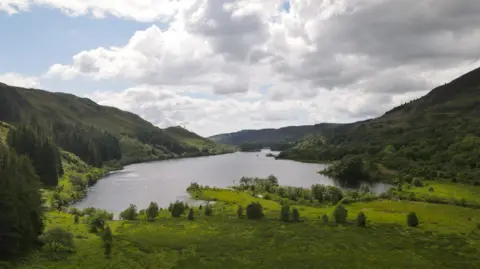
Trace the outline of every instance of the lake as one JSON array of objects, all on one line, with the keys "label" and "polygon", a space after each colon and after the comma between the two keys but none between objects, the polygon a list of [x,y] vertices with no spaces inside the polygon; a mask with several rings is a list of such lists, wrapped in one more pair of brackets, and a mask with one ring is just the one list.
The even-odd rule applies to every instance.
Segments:
[{"label": "lake", "polygon": [[[345,188],[336,181],[318,173],[327,165],[296,162],[288,160],[276,160],[265,155],[270,151],[261,152],[239,152],[222,155],[192,158],[178,159],[137,164],[126,166],[123,170],[112,173],[101,180],[94,186],[90,188],[87,197],[82,201],[73,206],[80,208],[94,207],[117,213],[125,209],[131,204],[135,204],[139,209],[146,208],[151,201],[157,202],[161,208],[176,200],[181,200],[194,203],[186,193],[186,189],[192,181],[204,185],[222,188],[231,186],[243,176],[252,177],[266,177],[272,174],[277,177],[280,185],[310,188],[312,184],[334,185]],[[378,193],[386,191],[391,185],[381,183],[369,184],[373,192]]]}]

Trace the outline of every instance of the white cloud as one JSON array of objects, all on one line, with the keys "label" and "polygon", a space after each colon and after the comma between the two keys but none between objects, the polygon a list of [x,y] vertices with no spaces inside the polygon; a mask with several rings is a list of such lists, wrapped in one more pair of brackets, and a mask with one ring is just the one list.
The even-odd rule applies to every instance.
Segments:
[{"label": "white cloud", "polygon": [[0,82],[13,86],[29,88],[40,88],[41,86],[39,80],[35,77],[31,77],[20,74],[14,73],[8,73],[4,74],[0,74]]},{"label": "white cloud", "polygon": [[[71,15],[91,14],[99,18],[109,15],[135,20],[153,22],[152,26],[137,32],[121,46],[79,51],[70,62],[53,64],[44,78],[70,80],[78,76],[95,80],[124,80],[136,86],[119,93],[96,93],[93,99],[138,113],[160,126],[185,123],[202,134],[237,130],[242,128],[279,127],[283,125],[313,123],[324,121],[350,121],[379,115],[396,105],[423,94],[428,90],[478,66],[480,57],[480,0],[453,1],[449,0],[290,0],[289,13],[280,9],[285,0],[197,0],[181,1],[151,0],[129,1],[31,0],[29,4],[39,4],[59,8]],[[169,20],[168,28],[162,30],[154,24],[160,20]],[[27,9],[28,5],[12,5],[12,1],[2,0],[15,10]],[[261,91],[264,85],[271,85],[266,92]]]}]

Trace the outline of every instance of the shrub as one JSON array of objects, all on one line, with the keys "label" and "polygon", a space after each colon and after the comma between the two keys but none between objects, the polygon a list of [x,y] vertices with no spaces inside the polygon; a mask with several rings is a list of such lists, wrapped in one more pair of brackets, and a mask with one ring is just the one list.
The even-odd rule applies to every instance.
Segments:
[{"label": "shrub", "polygon": [[95,233],[99,230],[103,231],[107,220],[109,220],[113,219],[113,215],[105,211],[101,210],[97,210],[94,214],[89,217],[88,220],[89,232]]},{"label": "shrub", "polygon": [[360,212],[357,216],[356,221],[358,226],[363,227],[367,226],[366,225],[366,215],[362,212]]},{"label": "shrub", "polygon": [[412,180],[412,185],[416,187],[422,187],[423,185],[421,181],[419,180],[421,179],[415,178]]},{"label": "shrub", "polygon": [[87,207],[89,208],[86,208],[83,210],[83,214],[86,215],[92,215],[96,210],[96,209],[92,207]]},{"label": "shrub", "polygon": [[183,214],[185,210],[185,206],[183,202],[177,201],[173,204],[173,206],[171,212],[172,217],[179,217]]},{"label": "shrub", "polygon": [[188,220],[193,221],[194,219],[194,213],[193,208],[190,208],[188,215]]},{"label": "shrub", "polygon": [[407,225],[410,227],[414,227],[418,226],[419,222],[418,218],[416,214],[417,213],[412,212],[407,215]]},{"label": "shrub", "polygon": [[39,237],[39,238],[44,244],[48,246],[51,251],[55,253],[56,252],[61,249],[73,250],[74,248],[74,239],[73,234],[60,228],[56,227],[57,228],[52,228]]},{"label": "shrub", "polygon": [[362,184],[359,189],[361,193],[362,192],[365,193],[369,193],[371,191],[369,186],[365,184]]},{"label": "shrub", "polygon": [[433,187],[429,187],[428,191],[430,192],[434,192],[434,188]]},{"label": "shrub", "polygon": [[292,218],[294,222],[299,222],[300,220],[300,214],[297,208],[294,208],[292,212]]},{"label": "shrub", "polygon": [[477,229],[479,229],[480,231],[480,223],[477,223]]},{"label": "shrub", "polygon": [[202,210],[203,206],[201,204],[199,207],[199,210]]},{"label": "shrub", "polygon": [[206,204],[204,210],[204,214],[207,216],[211,216],[213,212],[213,209],[211,205],[210,204]]},{"label": "shrub", "polygon": [[76,208],[72,207],[71,209],[70,207],[68,213],[74,215],[81,215],[82,213],[81,211]]},{"label": "shrub", "polygon": [[402,185],[400,182],[397,186],[397,190],[401,192],[402,190]]},{"label": "shrub", "polygon": [[324,214],[322,218],[322,220],[324,223],[328,223],[329,222],[329,218],[328,215]]},{"label": "shrub", "polygon": [[124,220],[134,220],[136,219],[138,214],[137,213],[137,209],[135,205],[131,204],[130,205],[130,206],[122,212],[120,214],[120,218]]},{"label": "shrub", "polygon": [[457,180],[454,176],[454,179],[453,177],[451,181],[454,183],[458,182],[457,181]]},{"label": "shrub", "polygon": [[258,202],[251,202],[246,208],[246,214],[248,219],[258,219],[263,218],[263,209],[262,205]]},{"label": "shrub", "polygon": [[74,215],[74,224],[78,224],[79,222],[79,216],[78,215]]},{"label": "shrub", "polygon": [[289,221],[290,209],[288,205],[283,205],[280,212],[280,220],[283,221]]},{"label": "shrub", "polygon": [[244,210],[242,206],[240,204],[237,209],[237,217],[240,219],[244,217]]},{"label": "shrub", "polygon": [[146,212],[145,210],[147,220],[151,221],[155,220],[158,214],[159,210],[158,204],[155,202],[151,202],[147,209],[146,208]]},{"label": "shrub", "polygon": [[336,223],[338,224],[345,223],[346,221],[347,216],[348,212],[342,205],[338,205],[335,209],[333,215],[334,213],[334,218]]},{"label": "shrub", "polygon": [[104,243],[105,252],[105,256],[110,257],[111,251],[112,250],[113,238],[111,230],[109,226],[108,225],[102,234],[102,239]]}]

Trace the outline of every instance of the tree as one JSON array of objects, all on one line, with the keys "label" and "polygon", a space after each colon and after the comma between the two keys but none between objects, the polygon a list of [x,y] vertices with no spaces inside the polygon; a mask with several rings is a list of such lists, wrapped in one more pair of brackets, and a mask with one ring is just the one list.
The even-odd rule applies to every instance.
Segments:
[{"label": "tree", "polygon": [[345,223],[346,221],[347,216],[348,212],[342,205],[338,205],[335,209],[333,214],[334,216],[335,222],[338,224]]},{"label": "tree", "polygon": [[292,212],[292,220],[295,222],[299,222],[300,220],[300,214],[298,209],[296,208],[294,208]]},{"label": "tree", "polygon": [[407,215],[407,225],[410,227],[414,227],[418,226],[419,222],[419,220],[415,212],[412,212]]},{"label": "tree", "polygon": [[88,223],[89,229],[90,232],[94,233],[98,232],[98,230],[102,231],[105,229],[105,225],[108,220],[112,220],[113,219],[113,215],[105,211],[101,210],[95,210],[92,214],[88,219]]},{"label": "tree", "polygon": [[25,156],[19,156],[12,150],[0,143],[0,243],[0,258],[8,258],[25,252],[35,245],[37,238],[44,229],[43,216],[43,210],[40,192],[40,181],[31,163],[30,159]]},{"label": "tree", "polygon": [[246,208],[246,214],[248,219],[259,219],[263,218],[264,214],[263,213],[263,209],[262,205],[258,202],[251,202]]},{"label": "tree", "polygon": [[74,224],[78,224],[79,222],[79,217],[76,213],[74,216]]},{"label": "tree", "polygon": [[422,187],[423,185],[421,181],[419,180],[421,179],[415,178],[412,180],[412,185],[416,187]]},{"label": "tree", "polygon": [[283,205],[280,212],[280,219],[281,221],[285,221],[285,222],[289,221],[290,215],[290,209],[288,205]]},{"label": "tree", "polygon": [[112,248],[113,240],[112,232],[109,226],[108,225],[102,234],[102,239],[104,243],[105,252],[105,256],[110,257]]},{"label": "tree", "polygon": [[207,216],[211,216],[213,212],[213,210],[212,206],[208,203],[207,203],[204,208],[204,214]]},{"label": "tree", "polygon": [[159,210],[159,208],[156,202],[151,202],[147,209],[146,208],[146,212],[145,210],[147,220],[151,221],[155,220],[158,214]]},{"label": "tree", "polygon": [[194,213],[193,208],[190,208],[188,215],[188,220],[193,221],[194,219]]},{"label": "tree", "polygon": [[124,220],[133,220],[137,219],[137,215],[138,215],[136,206],[132,204],[130,204],[130,206],[126,209],[120,213],[120,218]]},{"label": "tree", "polygon": [[324,223],[328,223],[329,219],[328,215],[324,214],[322,218],[322,220]]},{"label": "tree", "polygon": [[240,204],[237,209],[237,216],[240,220],[241,219],[244,217],[244,210],[242,206]]},{"label": "tree", "polygon": [[177,201],[172,205],[172,208],[171,213],[172,217],[179,217],[183,214],[185,210],[185,206],[183,202]]},{"label": "tree", "polygon": [[63,248],[68,250],[72,250],[74,249],[74,245],[73,234],[69,232],[64,230],[61,228],[56,227],[50,229],[42,235],[41,235],[39,239],[50,248],[50,250],[54,253]]},{"label": "tree", "polygon": [[363,227],[367,226],[366,225],[366,215],[362,212],[360,212],[357,216],[356,221],[358,226]]}]

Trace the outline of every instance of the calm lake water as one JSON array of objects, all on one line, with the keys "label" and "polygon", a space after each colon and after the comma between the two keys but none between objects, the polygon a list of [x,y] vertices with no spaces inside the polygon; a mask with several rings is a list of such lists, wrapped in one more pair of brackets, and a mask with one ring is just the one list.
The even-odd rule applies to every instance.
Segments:
[{"label": "calm lake water", "polygon": [[[246,153],[239,152],[223,155],[162,161],[130,165],[121,170],[107,176],[90,189],[86,198],[73,206],[80,208],[93,207],[100,208],[117,213],[125,209],[131,204],[135,204],[139,208],[146,208],[151,201],[157,202],[161,208],[176,200],[181,200],[194,203],[185,192],[191,182],[197,182],[202,185],[212,186],[221,188],[231,186],[243,176],[254,177],[266,177],[272,174],[278,178],[280,185],[303,187],[309,187],[313,184],[336,185],[343,188],[339,183],[327,177],[316,173],[326,167],[321,164],[311,164],[285,160],[278,160],[265,156],[269,151]],[[380,183],[370,185],[373,192],[380,193],[386,191],[391,185]]]}]

